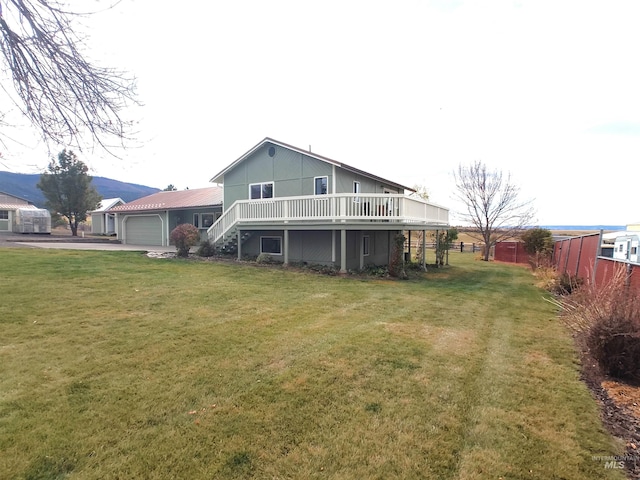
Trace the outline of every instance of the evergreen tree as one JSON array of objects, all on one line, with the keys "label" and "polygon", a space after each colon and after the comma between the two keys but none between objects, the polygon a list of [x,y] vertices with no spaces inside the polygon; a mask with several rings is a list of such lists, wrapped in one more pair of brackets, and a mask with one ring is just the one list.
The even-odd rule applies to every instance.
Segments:
[{"label": "evergreen tree", "polygon": [[75,153],[66,149],[58,154],[57,161],[52,159],[47,168],[48,172],[42,174],[37,186],[43,193],[46,199],[46,205],[53,214],[58,214],[67,218],[73,236],[77,236],[78,224],[86,220],[88,212],[97,209],[102,199],[91,183],[93,178],[88,175],[88,167],[76,157]]}]

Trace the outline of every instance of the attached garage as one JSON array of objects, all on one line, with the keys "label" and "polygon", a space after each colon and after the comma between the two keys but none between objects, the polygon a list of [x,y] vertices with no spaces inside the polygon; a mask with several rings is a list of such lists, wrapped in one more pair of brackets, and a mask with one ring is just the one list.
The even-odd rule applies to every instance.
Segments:
[{"label": "attached garage", "polygon": [[123,239],[125,244],[140,245],[162,246],[164,237],[163,232],[163,223],[162,218],[157,214],[152,215],[128,215],[123,220]]},{"label": "attached garage", "polygon": [[114,219],[115,232],[118,238],[123,244],[149,246],[170,246],[170,233],[176,226],[186,223],[192,223],[199,231],[202,238],[206,238],[207,230],[211,225],[222,213],[222,190],[220,186],[178,191],[161,191],[125,204],[117,205],[102,213]]}]

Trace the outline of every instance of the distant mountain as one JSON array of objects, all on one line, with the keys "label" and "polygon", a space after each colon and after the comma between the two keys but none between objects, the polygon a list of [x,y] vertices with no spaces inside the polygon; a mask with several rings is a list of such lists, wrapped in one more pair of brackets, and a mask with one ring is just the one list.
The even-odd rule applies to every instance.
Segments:
[{"label": "distant mountain", "polygon": [[[40,189],[36,186],[40,178],[40,174],[22,174],[0,171],[0,191],[28,200],[40,208],[44,208],[45,199]],[[158,192],[160,189],[135,184],[127,183],[103,177],[93,177],[92,184],[103,198],[121,198],[127,202]]]}]

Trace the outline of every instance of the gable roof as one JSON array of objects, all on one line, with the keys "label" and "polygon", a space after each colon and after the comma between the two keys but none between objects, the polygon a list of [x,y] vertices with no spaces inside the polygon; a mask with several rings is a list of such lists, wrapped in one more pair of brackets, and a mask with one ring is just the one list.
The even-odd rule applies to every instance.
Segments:
[{"label": "gable roof", "polygon": [[408,190],[413,192],[415,189],[397,183],[372,174],[343,163],[291,145],[267,137],[228,166],[220,172],[212,177],[210,181],[213,183],[222,183],[223,178],[226,173],[242,162],[265,144],[270,143],[316,159],[339,167],[343,169],[388,185],[400,189]]},{"label": "gable roof", "polygon": [[216,186],[212,187],[178,191],[161,191],[125,204],[111,208],[109,211],[114,213],[123,212],[132,212],[151,211],[193,208],[200,208],[222,204],[222,188]]},{"label": "gable roof", "polygon": [[16,207],[27,208],[32,207],[36,208],[31,201],[6,192],[0,191],[0,208],[5,209],[15,209]]},{"label": "gable roof", "polygon": [[105,212],[118,205],[119,204],[125,204],[124,200],[118,197],[118,198],[103,199],[100,203],[97,209],[93,210],[92,213],[98,213]]}]

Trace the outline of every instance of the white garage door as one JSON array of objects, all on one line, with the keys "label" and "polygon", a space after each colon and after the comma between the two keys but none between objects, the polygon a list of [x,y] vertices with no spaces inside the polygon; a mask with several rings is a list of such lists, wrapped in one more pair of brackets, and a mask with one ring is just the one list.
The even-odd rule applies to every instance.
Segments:
[{"label": "white garage door", "polygon": [[125,237],[125,243],[133,245],[147,245],[162,246],[162,222],[159,216],[153,216],[128,216],[124,222]]}]

